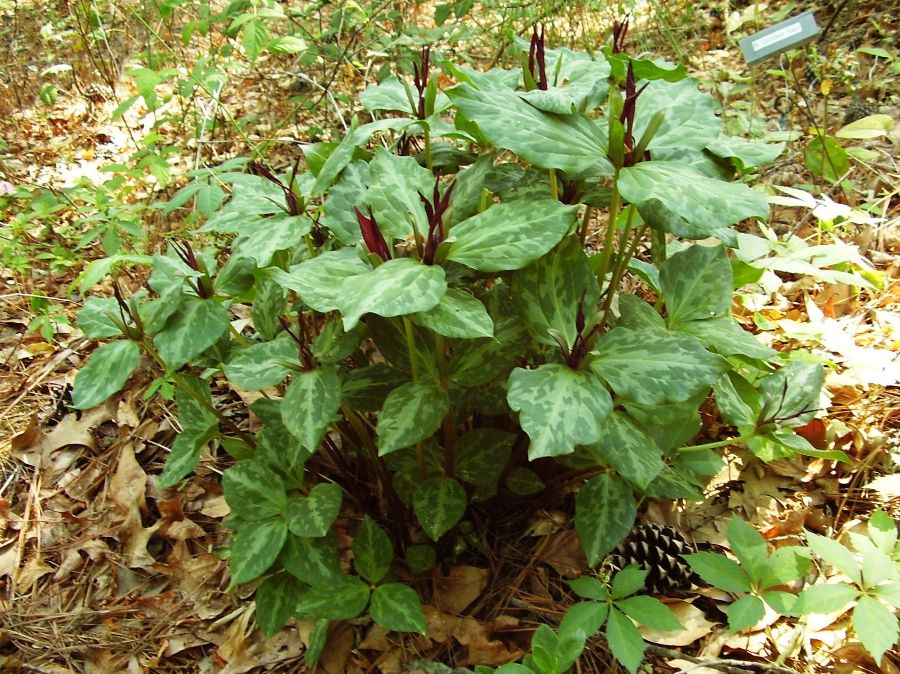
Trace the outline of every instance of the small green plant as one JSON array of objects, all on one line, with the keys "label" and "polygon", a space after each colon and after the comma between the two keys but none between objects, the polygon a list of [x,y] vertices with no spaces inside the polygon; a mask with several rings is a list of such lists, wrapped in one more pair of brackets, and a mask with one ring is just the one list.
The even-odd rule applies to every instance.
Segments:
[{"label": "small green plant", "polygon": [[[722,463],[715,450],[741,442],[765,460],[800,453],[846,461],[843,453],[818,451],[790,429],[816,414],[823,376],[820,365],[786,361],[742,330],[731,315],[734,274],[725,247],[671,242],[715,236],[733,245],[732,223],[768,213],[764,195],[722,177],[706,160],[754,162],[755,149],[722,135],[712,100],[677,68],[623,55],[621,25],[610,50],[596,57],[566,49],[546,49],[540,33],[519,44],[523,67],[478,72],[423,52],[411,82],[395,76],[367,89],[360,98],[376,121],[352,124],[341,140],[303,146],[307,169],[278,174],[262,161],[197,176],[175,199],[209,216],[195,242],[177,241],[151,259],[120,255],[93,262],[80,280],[83,291],[121,264],[150,261],[149,292],[88,298],[78,317],[82,331],[103,343],[76,376],[72,402],[79,410],[97,405],[121,389],[146,353],[174,387],[181,428],[157,485],[172,488],[191,473],[210,442],[229,455],[222,485],[230,508],[232,585],[258,581],[257,618],[266,634],[277,631],[292,616],[316,621],[323,640],[328,622],[368,615],[385,629],[420,632],[426,629],[415,580],[458,540],[472,540],[465,515],[474,504],[488,513],[511,508],[524,514],[575,490],[575,525],[589,563],[595,565],[629,533],[643,499],[692,497]],[[628,664],[641,654],[626,615],[644,616],[633,570],[618,577],[608,598],[607,636]],[[249,407],[263,427],[252,434],[214,404],[209,379],[221,376],[240,389],[265,393]],[[530,663],[546,672],[563,670],[585,637],[574,628],[558,635],[541,628]],[[713,391],[724,416],[740,430],[734,438],[692,445],[701,427],[699,410]],[[619,290],[626,270],[633,269],[659,294],[656,305]],[[349,516],[354,566],[342,566],[335,528]],[[584,247],[599,211],[607,213],[593,253]],[[236,310],[253,320],[241,333],[231,323]],[[458,83],[442,90],[434,61]],[[653,250],[650,261],[635,256],[646,240]]]},{"label": "small green plant", "polygon": [[614,656],[633,674],[637,671],[645,653],[645,643],[634,622],[659,631],[675,631],[683,627],[669,608],[659,600],[649,596],[637,594],[644,586],[647,571],[632,565],[618,572],[608,584],[593,576],[585,576],[569,582],[570,588],[583,599],[570,607],[560,624],[558,633],[545,625],[539,626],[532,638],[531,651],[520,664],[508,664],[497,669],[477,667],[474,674],[563,674],[569,671],[582,652],[588,639],[602,632]]},{"label": "small green plant", "polygon": [[710,552],[700,552],[683,555],[695,573],[707,583],[725,591],[740,596],[726,608],[730,631],[735,632],[751,627],[763,619],[766,605],[780,615],[793,615],[797,596],[791,593],[775,589],[803,577],[809,565],[808,550],[799,546],[780,547],[769,554],[767,543],[759,533],[745,521],[734,516],[728,524],[727,538],[737,562],[724,555]]},{"label": "small green plant", "polygon": [[[696,574],[711,585],[739,596],[727,608],[728,624],[732,633],[751,627],[763,620],[766,605],[780,616],[798,616],[839,611],[853,605],[852,622],[854,632],[878,663],[887,650],[897,643],[900,629],[896,613],[900,606],[900,556],[896,524],[884,511],[875,511],[869,520],[867,536],[852,532],[849,536],[857,554],[833,539],[810,532],[805,533],[808,546],[792,546],[777,548],[769,555],[767,543],[758,532],[741,519],[734,517],[729,523],[727,537],[736,561],[722,554],[703,552],[682,555]],[[799,595],[778,588],[806,577],[812,559],[818,559],[840,571],[849,582],[808,584]]]},{"label": "small green plant", "polygon": [[837,569],[850,582],[834,583],[817,583],[808,585],[799,596],[795,609],[797,614],[830,613],[855,604],[852,613],[852,628],[858,638],[878,664],[885,652],[900,642],[900,624],[897,613],[900,608],[900,546],[898,542],[897,523],[881,510],[874,512],[869,519],[867,536],[850,531],[849,537],[856,554],[839,542],[818,534],[806,532],[808,546],[822,562]]},{"label": "small green plant", "polygon": [[58,330],[58,325],[69,325],[69,319],[65,312],[65,308],[58,304],[52,304],[46,296],[31,296],[30,301],[31,309],[35,316],[30,322],[27,329],[28,332],[37,332],[46,340],[52,340]]}]

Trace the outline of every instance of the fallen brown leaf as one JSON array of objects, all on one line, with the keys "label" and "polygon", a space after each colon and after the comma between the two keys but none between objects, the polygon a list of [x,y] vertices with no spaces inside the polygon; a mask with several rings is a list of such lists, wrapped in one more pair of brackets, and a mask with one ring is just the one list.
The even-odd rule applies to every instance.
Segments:
[{"label": "fallen brown leaf", "polygon": [[434,581],[434,601],[441,608],[452,613],[460,614],[483,592],[487,585],[490,572],[486,569],[469,566],[456,566],[450,568],[446,576],[437,571]]}]

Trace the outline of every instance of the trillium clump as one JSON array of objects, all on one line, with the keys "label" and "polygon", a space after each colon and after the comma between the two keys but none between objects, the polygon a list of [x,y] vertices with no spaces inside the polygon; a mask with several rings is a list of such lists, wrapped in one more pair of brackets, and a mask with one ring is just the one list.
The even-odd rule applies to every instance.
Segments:
[{"label": "trillium clump", "polygon": [[[256,581],[256,618],[265,634],[274,634],[292,616],[316,622],[308,660],[319,654],[330,622],[365,614],[387,630],[425,632],[425,618],[417,588],[426,587],[425,574],[450,549],[480,555],[468,531],[496,526],[489,514],[514,510],[525,519],[534,508],[574,506],[574,523],[589,564],[596,565],[630,532],[642,500],[697,497],[720,465],[719,448],[741,443],[765,461],[799,453],[843,460],[843,454],[816,450],[791,429],[818,414],[823,372],[818,366],[783,358],[740,327],[731,314],[734,279],[726,247],[736,242],[730,225],[769,213],[765,197],[739,180],[745,170],[775,158],[783,148],[726,136],[711,99],[678,67],[624,55],[625,24],[616,28],[615,47],[597,55],[545,46],[543,30],[518,43],[523,67],[477,72],[424,50],[411,82],[394,76],[364,90],[360,101],[375,121],[353,124],[339,141],[304,145],[304,160],[281,176],[262,161],[249,162],[247,171],[222,170],[214,178],[231,186],[231,198],[204,223],[193,243],[174,243],[152,258],[148,285],[131,300],[90,296],[78,318],[86,337],[105,341],[77,375],[73,397],[78,408],[96,406],[120,390],[142,359],[174,382],[180,427],[158,485],[165,490],[191,475],[208,447],[223,471],[223,490],[230,509],[232,585]],[[211,384],[220,376],[252,397],[253,427],[219,408]],[[736,437],[703,444],[700,407],[714,404]],[[334,531],[351,529],[353,564],[347,564]],[[620,292],[626,273],[642,279],[644,296]],[[690,241],[714,237],[721,245],[694,245]],[[456,82],[441,89],[441,76]]]}]

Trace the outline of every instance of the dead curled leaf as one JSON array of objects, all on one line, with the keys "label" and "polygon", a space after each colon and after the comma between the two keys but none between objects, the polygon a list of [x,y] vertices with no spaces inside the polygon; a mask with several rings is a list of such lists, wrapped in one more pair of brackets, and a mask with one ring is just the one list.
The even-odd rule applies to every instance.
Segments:
[{"label": "dead curled leaf", "polygon": [[441,608],[452,613],[461,613],[483,592],[487,585],[489,577],[489,570],[470,566],[456,566],[450,568],[446,575],[437,572],[434,584],[434,601]]},{"label": "dead curled leaf", "polygon": [[491,639],[487,627],[482,623],[472,618],[465,618],[456,628],[453,633],[454,639],[467,648],[467,656],[465,664],[497,666],[518,660],[524,654],[517,647],[508,645],[497,639]]}]

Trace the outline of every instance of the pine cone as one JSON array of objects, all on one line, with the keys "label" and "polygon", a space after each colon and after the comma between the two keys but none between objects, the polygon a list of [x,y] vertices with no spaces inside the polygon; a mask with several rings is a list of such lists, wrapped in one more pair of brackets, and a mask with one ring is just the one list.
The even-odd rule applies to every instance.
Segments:
[{"label": "pine cone", "polygon": [[853,102],[846,107],[843,125],[846,125],[864,118],[865,117],[879,113],[879,109],[876,104],[864,102]]},{"label": "pine cone", "polygon": [[681,533],[671,527],[652,524],[639,524],[629,535],[608,557],[609,564],[617,571],[631,564],[635,564],[649,572],[645,581],[645,589],[653,594],[669,594],[676,591],[687,589],[700,580],[680,555],[695,552],[694,548]]}]

